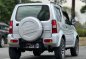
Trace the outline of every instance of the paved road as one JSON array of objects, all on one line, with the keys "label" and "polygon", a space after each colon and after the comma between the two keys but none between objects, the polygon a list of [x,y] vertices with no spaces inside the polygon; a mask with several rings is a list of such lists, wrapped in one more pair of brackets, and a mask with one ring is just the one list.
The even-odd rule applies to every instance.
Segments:
[{"label": "paved road", "polygon": [[[21,59],[55,59],[54,54],[55,53],[51,53],[45,52],[41,55],[43,56],[37,57],[33,56],[32,52],[28,52],[28,51],[24,53],[22,53]],[[78,57],[72,57],[69,52],[70,51],[66,51],[66,59],[86,59],[86,46],[82,46],[84,47],[80,47],[80,53]],[[8,48],[0,48],[0,59],[10,59],[8,53]]]}]

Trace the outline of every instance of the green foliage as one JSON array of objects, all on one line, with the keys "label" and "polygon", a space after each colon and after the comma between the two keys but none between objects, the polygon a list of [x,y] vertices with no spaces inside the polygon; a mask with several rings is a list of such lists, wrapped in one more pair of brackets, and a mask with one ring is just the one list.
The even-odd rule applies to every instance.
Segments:
[{"label": "green foliage", "polygon": [[82,12],[80,13],[85,13],[86,11],[86,5],[82,7],[80,11]]},{"label": "green foliage", "polygon": [[83,25],[83,26],[86,30],[86,21]]},{"label": "green foliage", "polygon": [[86,37],[86,29],[77,29],[77,31],[80,37]]},{"label": "green foliage", "polygon": [[86,28],[83,26],[86,26],[85,22],[83,25],[82,25],[78,20],[75,26],[80,37],[86,37]]},{"label": "green foliage", "polygon": [[36,1],[26,0],[21,0],[23,4],[24,3],[36,3],[36,2],[40,3],[40,1]]},{"label": "green foliage", "polygon": [[3,22],[7,22],[5,23],[9,22],[11,15],[12,12],[14,7],[18,2],[18,0],[0,0],[0,21]]}]

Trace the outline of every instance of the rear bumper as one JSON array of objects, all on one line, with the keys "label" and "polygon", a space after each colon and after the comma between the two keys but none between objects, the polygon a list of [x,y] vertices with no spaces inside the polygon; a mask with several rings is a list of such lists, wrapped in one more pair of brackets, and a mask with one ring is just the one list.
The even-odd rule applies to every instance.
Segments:
[{"label": "rear bumper", "polygon": [[[43,38],[43,40],[39,43],[43,43],[44,47],[48,48],[49,46],[53,48],[54,47],[59,47],[60,45],[61,40],[63,33],[62,31],[58,32],[60,33],[52,34],[52,37],[50,38]],[[19,42],[21,40],[18,38],[14,38],[12,34],[9,34],[8,37],[8,42],[10,47],[20,47],[24,45],[25,47],[26,43],[23,41],[21,42]],[[46,39],[52,39],[52,42],[46,43],[43,41]],[[12,40],[17,40],[19,41],[16,43],[9,42]],[[24,44],[21,43],[23,42]],[[27,41],[27,43],[28,43],[28,42]],[[35,43],[36,43],[36,42],[35,41]]]},{"label": "rear bumper", "polygon": [[[59,39],[59,35],[57,34],[53,34],[51,38],[44,38],[43,41],[44,46],[47,47],[49,46],[54,47],[58,47],[59,45],[58,46]],[[53,41],[48,43],[44,42],[44,40],[46,40],[47,39],[51,39]]]},{"label": "rear bumper", "polygon": [[[9,34],[8,37],[8,41],[9,47],[18,47],[26,49],[37,49],[37,44],[41,44],[42,45],[39,45],[43,47],[42,40],[39,40],[34,42],[30,42],[26,41],[21,38],[14,38],[12,34]],[[30,45],[34,45],[36,47],[32,48],[29,48]],[[14,43],[16,42],[11,42],[12,40],[17,40],[18,42]],[[38,48],[40,48],[39,46]]]},{"label": "rear bumper", "polygon": [[[8,40],[9,47],[19,47],[19,39],[18,38],[14,38],[12,34],[9,34],[7,38]],[[18,40],[18,42],[14,43],[10,41],[13,40]]]},{"label": "rear bumper", "polygon": [[46,39],[52,39],[52,42],[50,43],[45,43],[43,42],[45,47],[51,46],[52,47],[59,47],[60,45],[61,40],[62,36],[63,35],[64,35],[62,31],[59,31],[59,33],[54,34],[53,33],[51,38],[44,38],[43,41]]}]

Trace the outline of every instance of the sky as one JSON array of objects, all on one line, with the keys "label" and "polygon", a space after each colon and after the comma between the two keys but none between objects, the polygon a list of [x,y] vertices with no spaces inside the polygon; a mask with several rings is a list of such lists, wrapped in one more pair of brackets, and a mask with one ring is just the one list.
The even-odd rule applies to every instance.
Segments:
[{"label": "sky", "polygon": [[[86,12],[85,14],[81,14],[80,11],[81,7],[85,5],[86,4],[80,1],[81,0],[76,0],[76,11],[78,15],[77,20],[78,20],[82,23],[84,23],[86,20]],[[72,0],[67,0],[67,3],[63,4],[62,6],[70,7],[71,9],[71,5],[72,1],[71,3]],[[49,2],[47,1],[49,0],[32,0],[35,1],[41,1],[45,3]]]}]

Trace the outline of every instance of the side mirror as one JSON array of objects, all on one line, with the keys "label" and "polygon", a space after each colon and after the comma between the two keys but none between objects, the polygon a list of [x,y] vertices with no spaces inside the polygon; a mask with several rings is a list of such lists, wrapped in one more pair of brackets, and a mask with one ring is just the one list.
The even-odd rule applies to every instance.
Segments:
[{"label": "side mirror", "polygon": [[76,23],[76,20],[75,19],[71,19],[72,26],[73,25],[77,24]]},{"label": "side mirror", "polygon": [[66,20],[66,24],[71,25],[72,25],[72,22],[70,20]]}]

